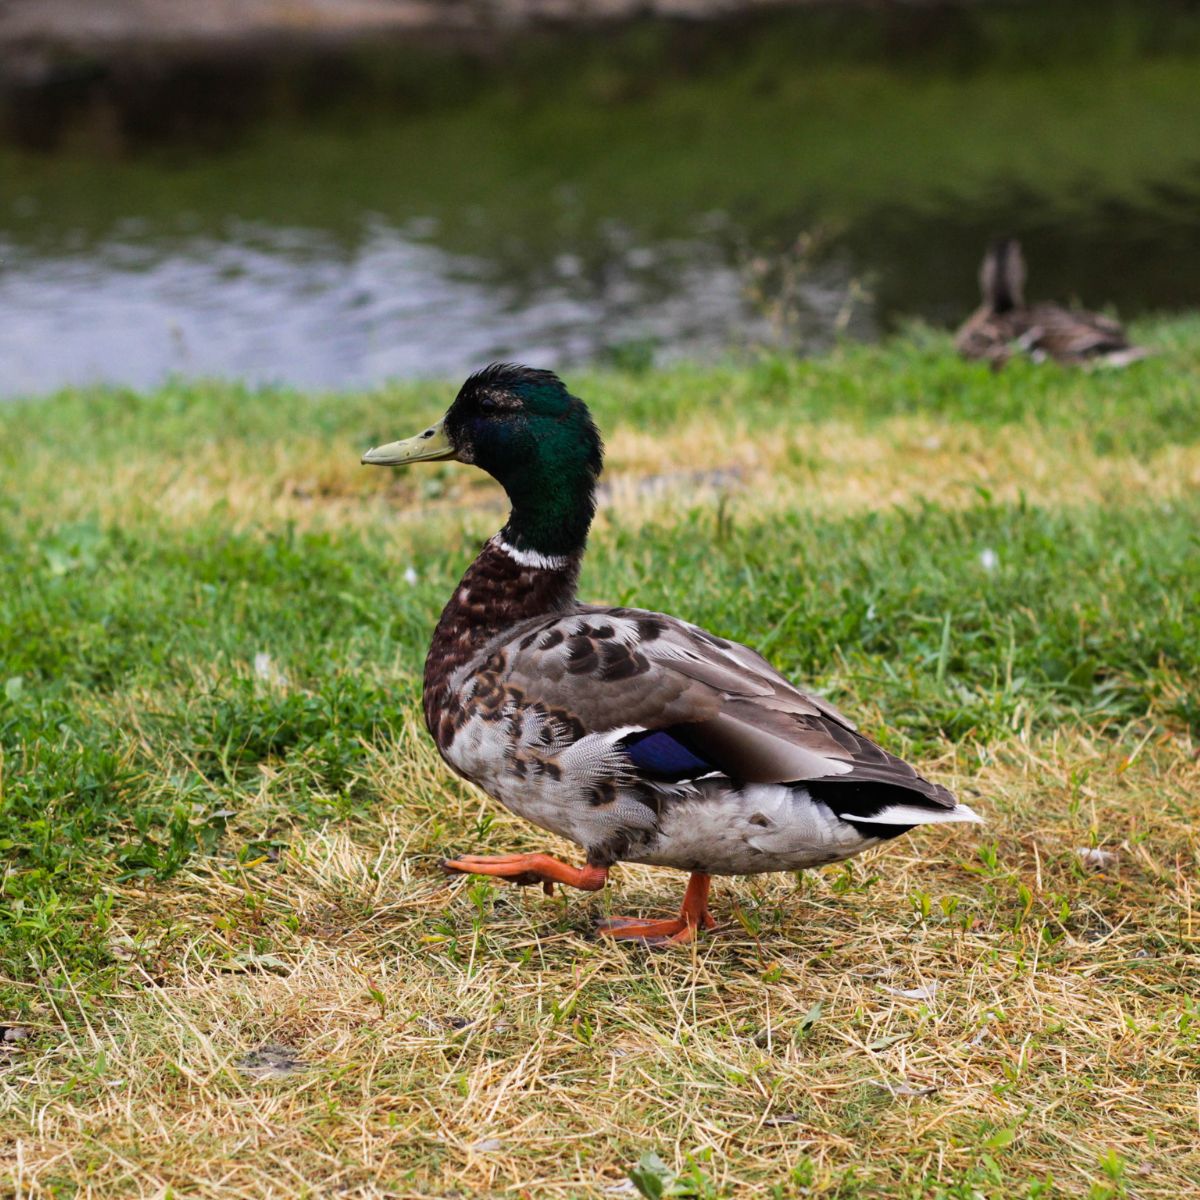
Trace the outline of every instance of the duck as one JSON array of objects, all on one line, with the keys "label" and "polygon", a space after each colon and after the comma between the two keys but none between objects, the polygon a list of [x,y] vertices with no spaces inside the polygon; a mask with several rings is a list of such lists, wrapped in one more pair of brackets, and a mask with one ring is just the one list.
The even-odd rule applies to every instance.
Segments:
[{"label": "duck", "polygon": [[957,332],[955,342],[959,354],[966,359],[987,361],[997,371],[1006,364],[1014,348],[1029,354],[1036,363],[1051,358],[1063,364],[1102,364],[1114,367],[1125,366],[1148,355],[1149,350],[1132,345],[1120,322],[1102,314],[1045,302],[1027,306],[1024,297],[1026,266],[1019,240],[1009,237],[997,240],[988,247],[978,274],[983,302]]},{"label": "duck", "polygon": [[600,934],[655,945],[684,943],[716,925],[708,905],[711,878],[799,870],[846,860],[922,825],[980,821],[973,810],[862,733],[827,700],[800,690],[754,650],[671,615],[636,608],[583,603],[576,593],[604,458],[601,437],[586,405],[551,371],[497,362],[468,377],[443,417],[413,437],[369,449],[361,463],[392,468],[445,459],[475,465],[506,491],[511,511],[504,526],[484,544],[448,600],[434,631],[424,666],[423,708],[426,727],[447,767],[520,817],[581,847],[585,863],[577,866],[546,853],[462,854],[441,863],[446,872],[491,877],[517,884],[599,891],[617,863],[649,864],[689,873],[680,911],[667,919],[613,917],[599,923]]}]

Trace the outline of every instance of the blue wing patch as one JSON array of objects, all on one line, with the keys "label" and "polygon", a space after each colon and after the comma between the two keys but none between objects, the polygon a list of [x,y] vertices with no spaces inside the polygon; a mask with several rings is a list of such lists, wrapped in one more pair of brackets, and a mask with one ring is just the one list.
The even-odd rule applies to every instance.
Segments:
[{"label": "blue wing patch", "polygon": [[673,781],[691,778],[711,773],[718,768],[698,755],[678,737],[665,730],[651,730],[630,734],[620,743],[635,766],[647,774],[660,779]]}]

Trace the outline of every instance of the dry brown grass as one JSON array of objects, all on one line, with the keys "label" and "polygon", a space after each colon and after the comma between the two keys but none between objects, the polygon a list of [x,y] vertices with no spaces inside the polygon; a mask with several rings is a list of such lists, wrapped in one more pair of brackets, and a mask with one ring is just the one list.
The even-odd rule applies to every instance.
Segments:
[{"label": "dry brown grass", "polygon": [[[706,415],[656,435],[618,428],[608,443],[605,501],[625,517],[660,512],[663,495],[686,497],[689,503],[728,491],[751,493],[756,510],[802,509],[826,515],[924,503],[954,508],[978,502],[982,487],[999,503],[1063,504],[1169,502],[1190,495],[1200,484],[1200,445],[1170,445],[1151,455],[1097,453],[1086,429],[1070,435],[1032,423],[1002,429],[916,417],[895,417],[870,427],[836,420],[763,434],[739,420],[725,426]],[[179,458],[141,454],[100,473],[90,464],[75,465],[49,450],[27,468],[44,500],[66,519],[88,516],[119,522],[150,513],[171,524],[186,525],[219,512],[232,531],[291,522],[298,528],[359,528],[422,523],[433,513],[474,508],[501,512],[503,502],[492,483],[472,469],[453,465],[420,474],[382,472],[361,467],[351,446],[332,454],[328,440],[300,436],[263,447],[236,440],[203,443]]]},{"label": "dry brown grass", "polygon": [[[1033,743],[1018,738],[973,762],[941,763],[942,773],[978,792],[991,824],[980,834],[924,831],[850,865],[804,876],[718,883],[714,904],[723,928],[691,949],[664,954],[595,939],[591,920],[609,909],[665,913],[678,901],[680,879],[651,869],[622,868],[606,894],[545,899],[540,893],[441,878],[434,860],[443,849],[545,845],[527,826],[501,815],[480,844],[470,831],[488,805],[467,788],[439,786],[443,774],[415,723],[395,751],[374,760],[377,786],[391,801],[374,825],[298,837],[278,862],[200,869],[167,890],[127,893],[120,944],[137,978],[79,1020],[49,1021],[0,1073],[14,1194],[19,1196],[598,1196],[618,1193],[627,1169],[650,1147],[676,1167],[698,1157],[716,1195],[924,1195],[963,1184],[953,1195],[1025,1195],[1022,1180],[1052,1175],[1064,1195],[1184,1197],[1200,1178],[1199,957],[1196,747],[1180,737],[1108,739],[1080,731]],[[286,1046],[307,1067],[276,1078],[250,1077],[237,1064],[264,1042]],[[1076,850],[1097,843],[1114,854],[1101,871],[1084,866]],[[988,1157],[1005,1180],[998,1192],[987,1185]],[[73,1003],[70,985],[56,989],[63,1010]]]}]

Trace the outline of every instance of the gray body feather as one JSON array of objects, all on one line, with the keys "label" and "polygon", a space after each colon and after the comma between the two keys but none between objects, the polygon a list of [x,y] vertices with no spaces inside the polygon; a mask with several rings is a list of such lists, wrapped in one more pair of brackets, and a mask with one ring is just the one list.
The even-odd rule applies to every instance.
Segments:
[{"label": "gray body feather", "polygon": [[[537,618],[506,629],[447,677],[447,691],[460,701],[462,717],[439,747],[450,765],[517,814],[584,847],[591,863],[641,862],[713,874],[749,874],[811,867],[851,857],[904,827],[929,822],[978,820],[970,809],[863,736],[832,706],[795,688],[756,653],[669,616],[637,610],[579,606],[563,614]],[[683,728],[714,769],[691,779],[658,779],[632,761],[623,740],[645,731]],[[852,785],[854,791],[824,788],[815,796],[816,780]],[[840,811],[840,794],[858,797],[849,813]],[[862,794],[882,797],[864,808]]]}]

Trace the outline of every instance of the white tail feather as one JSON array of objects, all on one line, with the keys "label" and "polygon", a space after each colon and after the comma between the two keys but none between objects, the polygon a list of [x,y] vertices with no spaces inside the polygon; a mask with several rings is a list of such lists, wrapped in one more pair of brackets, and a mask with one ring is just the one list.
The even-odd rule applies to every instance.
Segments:
[{"label": "white tail feather", "polygon": [[889,805],[870,817],[847,813],[837,814],[843,820],[859,824],[912,825],[934,823],[983,823],[983,819],[968,806],[960,803],[952,809],[934,809],[915,805],[897,804]]}]

